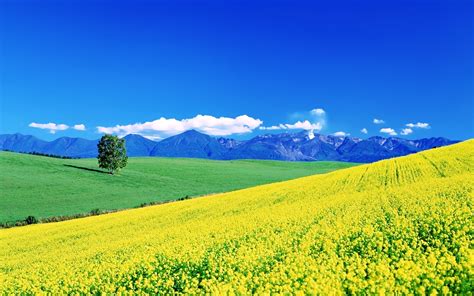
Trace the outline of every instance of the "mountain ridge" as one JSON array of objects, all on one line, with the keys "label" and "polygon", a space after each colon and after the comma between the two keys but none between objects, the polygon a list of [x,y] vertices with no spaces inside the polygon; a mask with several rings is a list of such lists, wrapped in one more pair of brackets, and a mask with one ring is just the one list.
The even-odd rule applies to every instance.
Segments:
[{"label": "mountain ridge", "polygon": [[[244,141],[221,137],[217,138],[199,132],[195,130],[189,130],[180,134],[170,137],[158,142],[150,140],[140,135],[130,134],[125,136],[128,156],[182,157],[214,159],[219,160],[246,159],[262,159],[292,161],[308,161],[331,160],[368,163],[384,159],[406,155],[433,148],[453,144],[459,142],[440,137],[434,137],[415,140],[409,140],[396,137],[384,137],[376,136],[365,139],[353,137],[340,137],[331,135],[315,134],[305,131],[294,133],[264,134]],[[81,138],[61,137],[50,142],[42,140],[34,136],[16,133],[0,135],[0,149],[18,152],[35,152],[81,158],[96,157],[98,140],[89,140]]]}]

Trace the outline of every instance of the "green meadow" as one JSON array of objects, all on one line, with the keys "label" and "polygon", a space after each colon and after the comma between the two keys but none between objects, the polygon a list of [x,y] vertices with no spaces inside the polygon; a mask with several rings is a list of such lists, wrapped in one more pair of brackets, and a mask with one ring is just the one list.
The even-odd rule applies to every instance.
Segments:
[{"label": "green meadow", "polygon": [[168,158],[130,158],[127,167],[114,176],[98,170],[97,159],[60,159],[7,152],[0,152],[0,179],[2,191],[0,197],[0,222],[4,222],[21,220],[30,215],[39,218],[87,213],[93,210],[111,210],[137,207],[144,203],[161,202],[209,194],[229,191],[321,173],[354,166],[355,164],[340,162],[291,162],[248,160],[218,161],[198,159]]}]

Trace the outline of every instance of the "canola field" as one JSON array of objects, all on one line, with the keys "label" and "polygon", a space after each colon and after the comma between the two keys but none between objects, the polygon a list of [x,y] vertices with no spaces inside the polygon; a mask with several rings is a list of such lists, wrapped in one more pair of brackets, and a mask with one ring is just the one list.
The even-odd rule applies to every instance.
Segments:
[{"label": "canola field", "polygon": [[474,206],[474,139],[465,142],[412,155],[309,177],[174,203],[63,222],[0,230],[0,293],[75,294],[182,294],[263,294],[280,293],[303,294],[471,294],[474,288]]}]

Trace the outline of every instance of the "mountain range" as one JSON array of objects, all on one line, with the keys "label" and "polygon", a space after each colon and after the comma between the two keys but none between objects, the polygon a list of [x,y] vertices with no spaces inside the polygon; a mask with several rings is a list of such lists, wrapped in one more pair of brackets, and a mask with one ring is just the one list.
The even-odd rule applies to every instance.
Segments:
[{"label": "mountain range", "polygon": [[[132,134],[125,136],[127,152],[128,156],[149,156],[203,158],[220,160],[243,159],[264,159],[294,161],[307,161],[332,160],[367,163],[393,157],[401,156],[436,147],[449,145],[459,142],[440,137],[410,140],[393,137],[386,138],[377,136],[364,139],[352,137],[341,137],[329,135],[316,134],[306,131],[295,133],[267,134],[257,136],[249,140],[243,141],[227,138],[215,138],[194,130],[190,130],[157,142],[153,141],[139,135]],[[0,150],[8,150],[18,152],[34,152],[79,158],[96,157],[98,140],[89,140],[80,138],[62,137],[50,142],[39,139],[33,136],[16,133],[0,135]]]}]

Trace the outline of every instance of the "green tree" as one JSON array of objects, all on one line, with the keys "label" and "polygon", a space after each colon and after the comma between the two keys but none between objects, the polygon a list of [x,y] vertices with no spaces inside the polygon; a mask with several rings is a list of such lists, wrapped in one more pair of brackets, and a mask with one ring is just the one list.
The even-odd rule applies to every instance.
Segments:
[{"label": "green tree", "polygon": [[110,174],[113,174],[120,169],[125,167],[127,164],[128,158],[126,154],[125,140],[112,135],[104,135],[100,140],[98,144],[98,159],[99,167],[108,170]]}]

